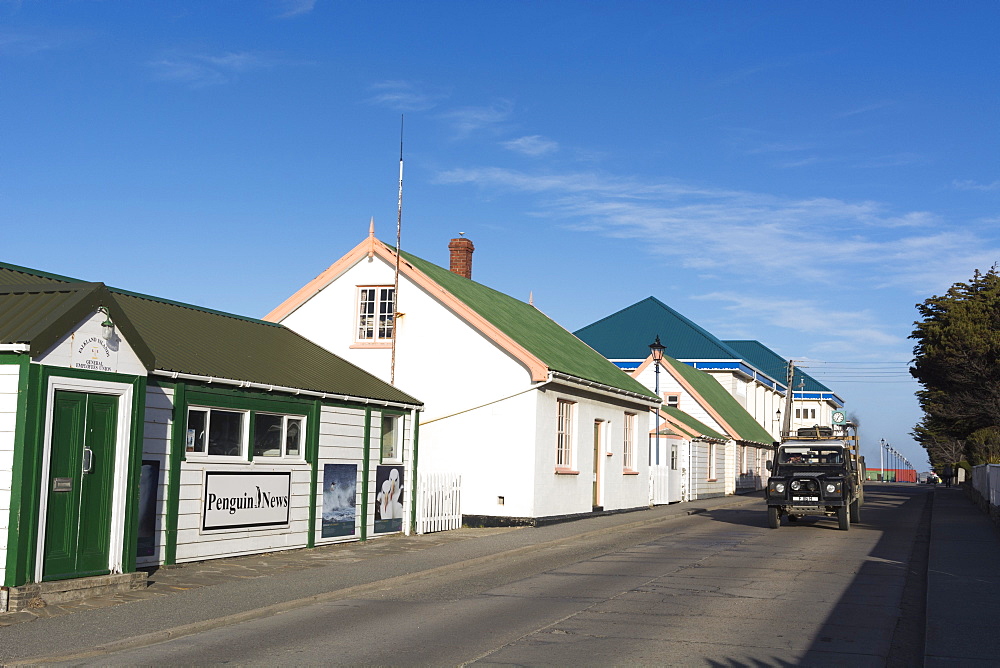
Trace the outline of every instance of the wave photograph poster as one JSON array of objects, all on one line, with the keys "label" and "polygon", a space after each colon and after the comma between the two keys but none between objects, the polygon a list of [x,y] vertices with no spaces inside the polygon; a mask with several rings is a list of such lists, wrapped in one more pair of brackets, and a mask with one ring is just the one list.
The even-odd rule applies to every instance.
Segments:
[{"label": "wave photograph poster", "polygon": [[325,464],[323,482],[323,503],[321,537],[326,538],[355,535],[356,516],[357,464]]}]

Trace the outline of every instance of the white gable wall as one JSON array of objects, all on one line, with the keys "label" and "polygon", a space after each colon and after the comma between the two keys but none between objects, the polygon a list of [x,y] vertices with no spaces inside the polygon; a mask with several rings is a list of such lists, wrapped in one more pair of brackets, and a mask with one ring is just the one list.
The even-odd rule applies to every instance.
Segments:
[{"label": "white gable wall", "polygon": [[116,329],[110,341],[104,341],[101,335],[101,324],[107,316],[100,312],[94,312],[83,320],[72,330],[61,338],[46,351],[32,361],[39,364],[86,370],[108,371],[137,376],[147,376],[147,371],[129,344],[120,335]]},{"label": "white gable wall", "polygon": [[[484,435],[485,425],[479,421],[484,409],[490,412],[498,411],[523,424],[507,424],[506,432],[521,435],[531,428],[533,413],[509,412],[507,404],[512,396],[531,387],[530,377],[525,367],[491,341],[466,324],[440,302],[405,277],[401,275],[398,308],[403,314],[398,321],[395,385],[425,403],[421,419],[419,463],[421,471],[454,471],[456,462],[464,456],[473,433],[480,432],[478,438],[500,439],[500,434]],[[281,322],[317,344],[387,381],[390,377],[391,349],[358,347],[355,340],[357,321],[357,286],[393,285],[393,268],[377,256],[372,259],[364,258]],[[448,416],[471,411],[477,419],[466,426],[466,418]],[[492,457],[497,452],[494,446],[485,449]]]}]

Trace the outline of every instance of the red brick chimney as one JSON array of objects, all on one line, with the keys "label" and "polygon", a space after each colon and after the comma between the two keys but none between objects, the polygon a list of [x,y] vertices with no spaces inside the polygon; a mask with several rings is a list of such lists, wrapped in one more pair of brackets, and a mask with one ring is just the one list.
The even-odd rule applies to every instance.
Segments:
[{"label": "red brick chimney", "polygon": [[450,256],[450,271],[467,279],[471,279],[472,273],[472,257],[474,250],[474,246],[470,239],[463,237],[451,239],[449,244]]}]

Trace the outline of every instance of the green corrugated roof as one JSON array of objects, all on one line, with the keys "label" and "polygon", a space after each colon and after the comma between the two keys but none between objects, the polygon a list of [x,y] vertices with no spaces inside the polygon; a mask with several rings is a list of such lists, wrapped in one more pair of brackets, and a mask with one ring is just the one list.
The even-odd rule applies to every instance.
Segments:
[{"label": "green corrugated roof", "polygon": [[462,302],[547,365],[550,370],[656,399],[654,393],[610,362],[606,358],[530,304],[523,302],[403,251],[402,257]]},{"label": "green corrugated roof", "polygon": [[694,418],[680,409],[670,406],[663,406],[662,411],[691,429],[692,431],[700,436],[714,439],[722,441],[728,441],[726,435],[722,434]]},{"label": "green corrugated roof", "polygon": [[[787,361],[760,342],[753,340],[726,340],[726,344],[741,354],[743,359],[784,386],[787,378]],[[818,392],[831,392],[830,389],[797,367],[794,371],[793,387],[795,391]]]},{"label": "green corrugated roof", "polygon": [[[408,404],[421,404],[418,400],[313,343],[284,326],[111,288],[110,293],[155,359],[155,369],[225,379]],[[0,263],[0,285],[50,284],[52,290],[33,292],[35,304],[27,304],[23,299],[0,301],[0,332],[4,331],[4,321],[10,319],[3,303],[37,312],[44,306],[53,306],[61,284],[83,283],[72,279]],[[27,330],[23,322],[19,327],[23,335]],[[1,342],[21,342],[1,338]]]},{"label": "green corrugated roof", "polygon": [[706,373],[665,355],[662,361],[681,375],[704,400],[708,402],[737,433],[730,435],[739,440],[771,445],[774,439],[719,382]]},{"label": "green corrugated roof", "polygon": [[649,345],[657,335],[665,347],[665,353],[676,359],[703,360],[738,360],[741,356],[709,332],[654,297],[649,297],[643,300],[576,331],[577,336],[609,359],[643,360],[649,356]]}]

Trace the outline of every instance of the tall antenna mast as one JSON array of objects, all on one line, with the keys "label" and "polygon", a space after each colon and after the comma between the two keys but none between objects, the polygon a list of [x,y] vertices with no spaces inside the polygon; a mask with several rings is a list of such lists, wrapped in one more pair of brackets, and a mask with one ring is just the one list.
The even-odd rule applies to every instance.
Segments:
[{"label": "tall antenna mast", "polygon": [[391,357],[390,384],[394,384],[396,357],[396,345],[399,332],[398,319],[400,314],[399,307],[399,279],[401,244],[401,223],[403,188],[403,142],[404,116],[401,114],[400,139],[399,178],[397,220],[396,251],[396,256],[394,278],[393,309],[393,331]]}]

